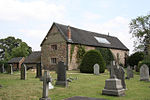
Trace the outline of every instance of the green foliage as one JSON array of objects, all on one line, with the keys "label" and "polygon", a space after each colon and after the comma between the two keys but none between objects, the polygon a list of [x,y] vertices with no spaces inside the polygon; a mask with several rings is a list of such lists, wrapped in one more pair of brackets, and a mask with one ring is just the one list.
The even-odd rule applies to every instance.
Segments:
[{"label": "green foliage", "polygon": [[0,39],[0,60],[8,61],[9,60],[13,57],[18,57],[19,55],[16,56],[13,54],[12,56],[12,50],[14,50],[14,48],[18,48],[19,47],[23,45],[25,45],[23,46],[28,48],[28,50],[25,49],[25,52],[28,51],[28,53],[26,53],[20,54],[22,53],[22,52],[20,53],[20,51],[17,50],[19,49],[15,49],[17,53],[18,51],[18,54],[19,52],[21,57],[22,56],[24,56],[24,55],[25,54],[25,56],[28,55],[26,54],[31,53],[31,47],[29,47],[24,41],[23,43],[21,39],[14,39],[16,38],[11,36],[3,39]]},{"label": "green foliage", "polygon": [[28,56],[31,52],[31,50],[29,46],[24,42],[22,42],[19,47],[15,48],[13,48],[12,53],[12,57],[24,57]]},{"label": "green foliage", "polygon": [[84,46],[80,45],[76,46],[78,47],[77,56],[76,54],[77,59],[77,63],[79,63],[80,64],[82,60],[85,53],[86,53],[85,48]]},{"label": "green foliage", "polygon": [[97,47],[96,50],[100,51],[100,52],[102,55],[106,63],[106,65],[110,65],[110,62],[114,60],[114,58],[112,52],[107,48],[103,48]]},{"label": "green foliage", "polygon": [[71,44],[70,57],[70,63],[72,60],[72,53],[73,55],[75,45],[73,44]]},{"label": "green foliage", "polygon": [[[138,72],[140,70],[140,68],[143,64],[146,64],[149,67],[149,72],[150,72],[150,58],[147,59],[145,59],[141,61],[138,63],[138,69],[137,69]],[[149,74],[150,74],[150,73]]]},{"label": "green foliage", "polygon": [[99,64],[100,68],[100,73],[104,73],[106,65],[104,60],[100,52],[96,50],[91,50],[87,52],[86,52],[79,67],[80,68],[80,72],[85,73],[93,73],[93,68],[94,64],[97,64],[95,63]]},{"label": "green foliage", "polygon": [[140,49],[140,50],[144,48],[142,47],[146,47],[144,49],[145,51],[147,47],[147,50],[149,46],[150,48],[150,45],[143,45],[146,44],[150,44],[150,14],[145,16],[140,16],[135,19],[132,19],[131,23],[130,21],[130,32],[133,36],[134,37],[138,38],[136,39],[138,40],[134,42],[136,47],[134,48],[136,49]]},{"label": "green foliage", "polygon": [[144,58],[144,53],[142,52],[135,52],[135,53],[128,57],[127,62],[129,65],[133,67],[134,65],[138,65],[139,61],[142,61]]}]

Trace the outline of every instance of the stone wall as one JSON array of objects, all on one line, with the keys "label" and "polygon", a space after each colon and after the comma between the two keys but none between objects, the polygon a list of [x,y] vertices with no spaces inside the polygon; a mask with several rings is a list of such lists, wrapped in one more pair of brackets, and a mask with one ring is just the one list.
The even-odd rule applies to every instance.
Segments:
[{"label": "stone wall", "polygon": [[[56,58],[56,62],[59,63],[57,62],[61,60],[64,61],[66,63],[67,60],[66,59],[67,49],[66,51],[67,46],[66,42],[62,36],[57,29],[56,26],[53,26],[51,30],[49,32],[47,36],[47,38],[43,43],[41,47],[41,63],[43,64],[44,68],[44,69],[55,70],[56,68],[56,64],[52,64],[51,62],[51,58]],[[51,45],[57,45],[57,50],[53,50],[51,47]]]},{"label": "stone wall", "polygon": [[117,61],[117,55],[119,55],[119,64],[123,64],[124,66],[125,62],[125,55],[129,55],[129,51],[121,50],[114,49],[110,49],[114,56],[116,61]]}]

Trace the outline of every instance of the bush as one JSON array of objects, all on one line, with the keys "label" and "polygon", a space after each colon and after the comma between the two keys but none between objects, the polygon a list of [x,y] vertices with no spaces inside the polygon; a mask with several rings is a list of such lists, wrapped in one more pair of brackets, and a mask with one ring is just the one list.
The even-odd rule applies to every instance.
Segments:
[{"label": "bush", "polygon": [[112,52],[111,53],[110,49],[106,48],[103,48],[97,47],[96,50],[100,51],[100,52],[102,55],[106,63],[106,65],[110,65],[110,62],[114,60],[114,58]]},{"label": "bush", "polygon": [[86,52],[79,67],[80,71],[80,72],[85,73],[93,73],[93,67],[96,63],[99,64],[100,68],[100,73],[104,73],[106,65],[106,64],[100,52],[96,50],[91,50],[87,52]]},{"label": "bush", "polygon": [[139,61],[142,61],[144,58],[144,53],[142,52],[137,52],[128,57],[127,61],[128,65],[132,66],[133,68],[134,65],[138,65]]},{"label": "bush", "polygon": [[[139,61],[139,63],[138,63],[137,71],[139,72],[140,71],[140,68],[143,64],[146,64],[149,67],[149,72],[150,72],[150,58],[147,59],[144,59],[145,60]],[[150,74],[150,73],[149,74]]]}]

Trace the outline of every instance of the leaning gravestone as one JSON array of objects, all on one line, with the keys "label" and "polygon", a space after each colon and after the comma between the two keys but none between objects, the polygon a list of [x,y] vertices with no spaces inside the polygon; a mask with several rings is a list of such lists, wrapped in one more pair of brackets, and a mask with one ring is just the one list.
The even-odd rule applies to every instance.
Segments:
[{"label": "leaning gravestone", "polygon": [[26,65],[24,63],[21,67],[21,80],[26,80]]},{"label": "leaning gravestone", "polygon": [[1,73],[4,73],[5,71],[4,64],[2,64],[1,69]]},{"label": "leaning gravestone", "polygon": [[114,66],[111,66],[110,73],[110,79],[107,79],[105,82],[105,86],[103,90],[102,91],[103,96],[104,95],[117,96],[124,96],[125,94],[125,89],[123,89],[121,82],[121,80],[116,78],[116,76],[114,70]]},{"label": "leaning gravestone", "polygon": [[99,65],[97,64],[95,64],[93,68],[94,68],[94,73],[95,75],[99,75]]},{"label": "leaning gravestone", "polygon": [[140,69],[140,81],[149,81],[149,69],[147,65],[145,64],[143,64]]},{"label": "leaning gravestone", "polygon": [[133,78],[133,71],[129,65],[127,68],[127,79]]},{"label": "leaning gravestone", "polygon": [[58,61],[57,70],[57,78],[56,85],[65,86],[65,88],[68,84],[66,77],[66,68],[64,64],[64,62],[60,61],[59,63]]},{"label": "leaning gravestone", "polygon": [[121,83],[123,88],[126,89],[125,78],[125,72],[123,67],[116,65],[118,66],[114,66],[114,72],[116,76],[116,78],[121,80]]},{"label": "leaning gravestone", "polygon": [[36,78],[38,78],[42,77],[42,68],[41,64],[37,64],[36,67]]},{"label": "leaning gravestone", "polygon": [[43,82],[43,91],[42,98],[38,99],[41,100],[50,100],[52,99],[48,98],[48,94],[49,86],[49,82],[53,81],[52,80],[50,76],[49,71],[45,70],[44,73],[44,77],[41,78],[41,79]]}]

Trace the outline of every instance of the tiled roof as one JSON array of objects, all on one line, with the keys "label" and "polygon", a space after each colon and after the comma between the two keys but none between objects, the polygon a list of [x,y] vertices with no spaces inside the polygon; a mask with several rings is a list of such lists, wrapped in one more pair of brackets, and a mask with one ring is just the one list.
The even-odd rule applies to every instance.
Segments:
[{"label": "tiled roof", "polygon": [[20,59],[21,61],[23,57],[14,57],[16,58],[12,58],[12,59],[8,61],[8,64],[17,63],[19,63]]},{"label": "tiled roof", "polygon": [[36,51],[32,52],[27,58],[26,56],[24,63],[27,64],[41,63],[41,51]]},{"label": "tiled roof", "polygon": [[[130,50],[116,37],[106,35],[94,32],[92,32],[84,30],[69,26],[71,30],[71,40],[73,41],[69,41],[68,38],[67,34],[68,32],[68,26],[56,23],[52,23],[54,24],[51,26],[56,25],[57,28],[68,43],[79,44],[91,46],[100,47],[109,48],[123,50],[128,50],[126,51]],[[95,38],[96,37],[104,38],[110,42],[110,44],[103,43],[99,43]],[[46,36],[41,44],[42,45],[45,40]]]}]

